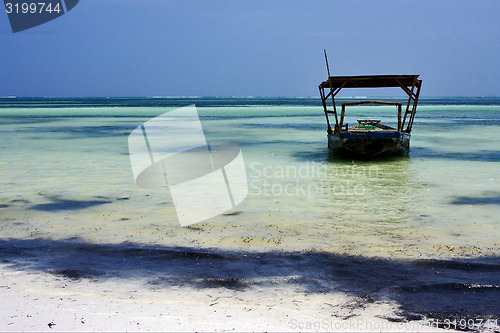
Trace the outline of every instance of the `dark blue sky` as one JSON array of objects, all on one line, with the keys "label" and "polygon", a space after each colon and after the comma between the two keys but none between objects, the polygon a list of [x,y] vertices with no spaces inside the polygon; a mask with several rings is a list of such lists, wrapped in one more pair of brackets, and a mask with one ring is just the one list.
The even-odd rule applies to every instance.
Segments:
[{"label": "dark blue sky", "polygon": [[[22,32],[12,33],[5,11],[0,12],[0,63],[1,69],[0,96],[190,96],[318,96],[317,85],[327,77],[322,49],[327,50],[333,75],[388,74],[420,74],[423,81],[422,96],[500,96],[500,0],[412,0],[354,0],[350,1],[256,0],[80,0],[79,4],[70,12],[48,23]],[[345,90],[341,96],[365,95],[363,91]],[[378,90],[379,95],[400,95],[399,90]]]}]

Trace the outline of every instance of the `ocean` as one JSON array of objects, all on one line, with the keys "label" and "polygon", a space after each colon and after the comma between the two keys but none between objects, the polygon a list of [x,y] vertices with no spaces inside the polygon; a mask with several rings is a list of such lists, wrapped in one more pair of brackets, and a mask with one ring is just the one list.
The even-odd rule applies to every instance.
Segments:
[{"label": "ocean", "polygon": [[[327,149],[326,126],[320,98],[99,98],[59,99],[0,98],[0,257],[2,264],[19,271],[46,272],[75,279],[143,279],[145,288],[187,285],[202,288],[220,287],[238,290],[266,286],[295,286],[304,293],[319,294],[339,290],[358,297],[360,306],[383,298],[395,301],[405,319],[434,318],[446,329],[444,320],[471,320],[477,326],[481,320],[498,323],[500,316],[500,98],[421,98],[413,127],[409,157],[396,157],[370,161],[348,160],[333,156]],[[195,104],[207,142],[229,142],[239,146],[244,160],[249,194],[240,204],[224,213],[188,227],[180,227],[169,187],[147,190],[136,185],[131,168],[127,141],[131,131],[147,121],[174,109]],[[396,110],[390,106],[360,106],[352,109],[344,121],[351,124],[362,118],[376,118],[389,125],[396,125]]]}]

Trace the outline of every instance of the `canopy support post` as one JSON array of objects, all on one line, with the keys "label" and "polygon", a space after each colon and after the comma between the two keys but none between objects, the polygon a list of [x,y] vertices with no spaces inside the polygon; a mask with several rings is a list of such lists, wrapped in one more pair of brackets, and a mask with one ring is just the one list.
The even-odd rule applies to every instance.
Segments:
[{"label": "canopy support post", "polygon": [[[405,132],[410,134],[412,127],[413,123],[416,112],[421,85],[422,81],[417,79],[415,75],[411,89],[411,90],[406,86],[401,83],[397,78],[396,81],[407,94],[408,96],[408,100],[407,105],[400,129],[402,131],[405,125],[408,114],[410,115],[408,118],[408,123]],[[414,91],[416,87],[416,93]]]}]

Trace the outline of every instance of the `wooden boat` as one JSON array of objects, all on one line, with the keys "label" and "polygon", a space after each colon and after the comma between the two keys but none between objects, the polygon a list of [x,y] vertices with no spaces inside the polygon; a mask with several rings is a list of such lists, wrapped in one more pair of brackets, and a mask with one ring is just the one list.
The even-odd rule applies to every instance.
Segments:
[{"label": "wooden boat", "polygon": [[[328,147],[343,157],[369,159],[383,156],[396,155],[407,155],[409,152],[411,132],[416,110],[422,81],[418,79],[418,75],[379,75],[357,76],[330,76],[328,68],[328,79],[319,85],[320,94],[327,122]],[[338,116],[335,97],[342,88],[376,88],[378,87],[400,87],[408,96],[408,100],[404,114],[402,114],[402,103],[396,102],[365,100],[357,102],[342,103],[340,116]],[[350,127],[344,123],[345,112],[347,106],[353,106],[363,104],[393,105],[397,107],[397,128],[381,124],[379,120],[359,120],[357,125]],[[331,126],[330,115],[334,115],[335,123],[333,129]],[[332,109],[328,108],[330,98]]]}]

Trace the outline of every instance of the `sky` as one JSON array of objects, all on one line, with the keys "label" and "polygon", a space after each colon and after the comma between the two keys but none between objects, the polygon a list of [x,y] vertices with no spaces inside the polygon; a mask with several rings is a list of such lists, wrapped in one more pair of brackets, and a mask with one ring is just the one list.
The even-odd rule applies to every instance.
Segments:
[{"label": "sky", "polygon": [[[0,14],[0,96],[51,97],[231,96],[288,97],[318,97],[318,83],[327,79],[323,48],[328,52],[331,75],[418,74],[423,81],[421,96],[500,96],[500,0],[341,0],[133,0],[80,0],[77,6],[59,18],[28,30],[12,33],[4,6]],[[362,96],[364,91],[349,89],[341,92],[340,96]],[[374,94],[399,97],[400,91],[381,89]]]}]

